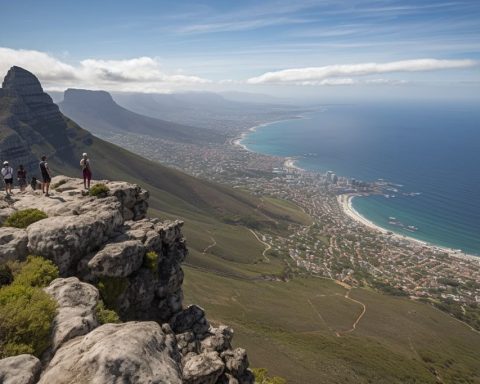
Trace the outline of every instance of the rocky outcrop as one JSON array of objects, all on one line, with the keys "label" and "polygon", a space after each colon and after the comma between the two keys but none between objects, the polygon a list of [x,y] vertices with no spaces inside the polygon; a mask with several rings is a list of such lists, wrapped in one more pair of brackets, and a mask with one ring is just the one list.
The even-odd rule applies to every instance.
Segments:
[{"label": "rocky outcrop", "polygon": [[174,347],[168,341],[168,336],[156,322],[129,322],[122,324],[106,324],[96,329],[85,336],[74,339],[60,348],[46,368],[38,384],[103,383],[129,383],[148,384],[152,383],[177,384],[183,383],[177,355]]},{"label": "rocky outcrop", "polygon": [[[52,179],[53,190],[50,199],[34,191],[15,194],[7,199],[0,197],[0,217],[28,208],[38,208],[49,216],[23,229],[0,227],[0,260],[24,259],[30,253],[48,258],[58,266],[62,277],[53,281],[45,290],[58,302],[52,333],[52,347],[42,357],[44,367],[39,383],[59,384],[79,382],[92,383],[188,383],[192,384],[239,383],[246,384],[253,383],[253,377],[248,368],[248,360],[244,349],[232,349],[233,330],[227,326],[211,327],[203,309],[195,305],[184,308],[182,286],[184,276],[181,265],[187,255],[187,247],[181,230],[183,223],[179,221],[164,221],[147,217],[148,193],[136,185],[123,182],[102,181],[110,190],[105,198],[90,197],[82,190],[84,181],[61,176]],[[99,300],[116,311],[125,323],[99,325],[96,312]]]},{"label": "rocky outcrop", "polygon": [[0,264],[9,260],[22,260],[26,257],[28,250],[27,251],[28,238],[26,230],[16,228],[8,227],[0,227]]},{"label": "rocky outcrop", "polygon": [[26,354],[16,356],[7,358],[0,360],[0,383],[5,384],[33,384],[37,382],[41,369],[41,364],[38,358],[27,354]]},{"label": "rocky outcrop", "polygon": [[81,282],[76,277],[64,278],[60,278],[55,280],[44,290],[56,300],[58,304],[57,313],[54,321],[52,335],[52,344],[53,350],[57,349],[63,344],[73,338],[79,336],[86,334],[98,326],[95,311],[99,298],[99,292],[95,287],[89,284]]}]

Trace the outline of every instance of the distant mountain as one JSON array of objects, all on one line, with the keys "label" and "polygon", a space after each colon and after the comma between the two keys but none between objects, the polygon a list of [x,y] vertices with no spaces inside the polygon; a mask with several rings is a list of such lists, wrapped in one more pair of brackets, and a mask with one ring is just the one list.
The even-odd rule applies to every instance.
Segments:
[{"label": "distant mountain", "polygon": [[[253,96],[250,101],[239,101],[230,99],[220,94],[209,92],[192,92],[165,94],[149,94],[116,92],[111,94],[117,103],[128,109],[147,116],[173,121],[178,123],[214,129],[221,132],[229,132],[252,123],[277,120],[291,117],[304,111],[304,109],[293,105],[271,102],[267,103],[265,98],[260,97],[261,103]],[[242,98],[247,98],[243,93]]]},{"label": "distant mountain", "polygon": [[104,91],[95,91],[76,89],[69,89],[65,91],[63,102],[59,103],[60,110],[67,116],[76,121],[91,132],[104,137],[117,133],[128,133],[148,135],[177,142],[194,143],[223,142],[226,138],[212,130],[183,125],[155,118],[144,116],[122,107],[115,102],[110,94]]}]

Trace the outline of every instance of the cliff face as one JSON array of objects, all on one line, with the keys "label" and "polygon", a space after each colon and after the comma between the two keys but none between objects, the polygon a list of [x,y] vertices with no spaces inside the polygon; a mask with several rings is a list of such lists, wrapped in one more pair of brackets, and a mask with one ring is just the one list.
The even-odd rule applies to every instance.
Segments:
[{"label": "cliff face", "polygon": [[34,75],[19,67],[12,67],[7,74],[0,90],[0,148],[1,160],[7,160],[16,165],[23,164],[28,171],[37,171],[38,158],[42,153],[36,153],[40,148],[46,153],[51,154],[68,148],[70,144],[67,134],[67,124],[57,105],[53,103],[49,95],[44,93],[40,83]]},{"label": "cliff face", "polygon": [[[101,198],[87,196],[82,192],[83,180],[59,176],[51,180],[55,188],[51,198],[46,198],[39,192],[32,191],[0,199],[0,223],[13,212],[29,208],[38,208],[49,216],[23,229],[0,227],[0,263],[9,260],[23,260],[29,254],[40,255],[53,261],[59,268],[62,278],[54,280],[46,290],[59,304],[53,327],[51,349],[43,356],[41,365],[33,356],[26,355],[0,360],[0,379],[10,383],[65,383],[82,382],[109,383],[116,382],[139,383],[253,383],[253,377],[248,368],[248,361],[245,350],[231,348],[232,330],[224,325],[217,328],[210,325],[203,310],[197,306],[182,307],[182,291],[183,273],[181,264],[187,255],[185,240],[181,232],[182,222],[146,218],[148,203],[148,192],[135,185],[123,182],[105,182],[109,189],[108,196]],[[95,310],[100,298],[109,306],[116,309],[124,323],[99,325]],[[21,381],[17,367],[23,363],[25,367],[24,374],[31,381]]]}]

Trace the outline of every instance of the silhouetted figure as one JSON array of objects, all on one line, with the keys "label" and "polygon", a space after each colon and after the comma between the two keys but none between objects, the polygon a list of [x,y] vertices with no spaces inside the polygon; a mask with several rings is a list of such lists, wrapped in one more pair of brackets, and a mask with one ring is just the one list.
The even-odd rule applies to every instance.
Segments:
[{"label": "silhouetted figure", "polygon": [[18,170],[17,171],[17,178],[21,192],[25,191],[27,184],[27,173],[23,165],[20,165]]},{"label": "silhouetted figure", "polygon": [[40,169],[42,176],[43,183],[42,184],[42,192],[47,196],[49,196],[49,188],[51,180],[51,174],[48,165],[47,161],[46,163],[47,158],[44,154],[41,159],[42,160],[39,164]]}]

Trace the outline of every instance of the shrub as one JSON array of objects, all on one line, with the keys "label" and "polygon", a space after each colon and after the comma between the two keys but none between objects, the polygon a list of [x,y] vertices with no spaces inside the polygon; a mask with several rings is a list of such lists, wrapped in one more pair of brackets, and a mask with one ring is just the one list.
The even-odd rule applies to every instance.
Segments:
[{"label": "shrub", "polygon": [[97,184],[93,185],[89,191],[89,195],[92,196],[99,198],[102,198],[107,196],[109,191],[109,187],[104,184],[100,183],[101,184]]},{"label": "shrub", "polygon": [[1,265],[0,266],[0,287],[11,284],[13,281],[13,275],[12,271],[8,265],[4,264],[3,264]]},{"label": "shrub", "polygon": [[40,288],[18,284],[14,284],[0,288],[0,358],[16,355],[22,353],[32,353],[38,357],[50,346],[50,335],[53,321],[56,311],[56,302],[46,293]]},{"label": "shrub", "polygon": [[118,297],[122,295],[125,291],[128,285],[128,281],[126,278],[118,277],[104,277],[99,280],[98,286],[101,296],[107,308],[116,309],[117,307],[117,301]]},{"label": "shrub", "polygon": [[28,256],[27,260],[23,264],[19,272],[15,276],[13,284],[16,285],[22,285],[34,287],[44,287],[59,276],[59,272],[58,269],[51,261],[38,256]]},{"label": "shrub", "polygon": [[60,180],[54,184],[52,186],[53,189],[56,189],[61,186],[67,183],[67,179],[62,179]]},{"label": "shrub", "polygon": [[118,315],[115,311],[105,308],[105,306],[102,300],[100,300],[97,305],[95,309],[97,319],[100,324],[113,323],[120,323],[120,319]]},{"label": "shrub", "polygon": [[145,254],[144,258],[143,265],[150,270],[155,273],[158,271],[158,260],[159,258],[157,253],[153,251],[151,251]]},{"label": "shrub", "polygon": [[24,209],[26,210],[21,210],[14,213],[7,218],[3,225],[7,227],[25,228],[32,224],[36,222],[44,219],[48,217],[43,211],[36,209]]},{"label": "shrub", "polygon": [[268,370],[264,368],[253,368],[252,370],[254,374],[255,378],[255,383],[258,384],[287,384],[286,380],[282,378],[277,376],[269,377],[268,374]]}]

